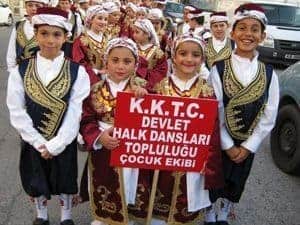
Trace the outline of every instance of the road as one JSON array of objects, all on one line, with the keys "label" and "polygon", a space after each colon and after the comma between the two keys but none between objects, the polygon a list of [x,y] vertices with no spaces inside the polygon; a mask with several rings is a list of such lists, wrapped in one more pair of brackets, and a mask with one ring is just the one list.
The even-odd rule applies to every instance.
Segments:
[{"label": "road", "polygon": [[[270,150],[269,141],[267,138],[263,143],[255,158],[254,165],[241,201],[235,208],[236,219],[231,221],[231,225],[300,225],[300,177],[294,177],[283,173],[275,167],[271,157]],[[0,27],[0,100],[3,104],[0,105],[0,206],[0,225],[30,225],[35,216],[35,210],[34,206],[29,200],[22,189],[20,182],[18,170],[19,152],[19,137],[9,123],[8,111],[5,103],[7,79],[8,75],[6,71],[5,62],[5,58],[10,28],[6,27]],[[75,208],[73,212],[74,221],[78,225],[88,225],[91,220],[89,209],[89,204],[85,203]],[[50,221],[52,225],[58,225],[60,216],[57,197],[49,202],[49,211]],[[79,178],[81,173],[84,160],[86,156],[84,153],[79,153]]]}]

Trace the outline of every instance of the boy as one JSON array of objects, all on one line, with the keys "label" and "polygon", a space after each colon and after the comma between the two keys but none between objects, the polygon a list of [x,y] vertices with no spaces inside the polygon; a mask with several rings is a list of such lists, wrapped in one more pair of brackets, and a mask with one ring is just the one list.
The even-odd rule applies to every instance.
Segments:
[{"label": "boy", "polygon": [[37,9],[37,14],[31,19],[35,30],[35,37],[40,49],[34,57],[22,61],[19,66],[12,70],[8,79],[7,98],[7,104],[10,114],[11,125],[16,128],[22,139],[21,144],[20,172],[22,184],[25,191],[35,202],[37,212],[37,216],[32,225],[49,225],[47,202],[53,195],[59,195],[61,206],[61,225],[74,225],[71,215],[72,196],[78,192],[77,181],[77,137],[82,109],[81,108],[83,99],[89,95],[89,78],[83,67],[65,58],[61,48],[67,38],[67,34],[71,29],[71,25],[67,21],[67,13],[59,9],[46,7]]},{"label": "boy", "polygon": [[32,17],[36,14],[37,9],[47,4],[45,0],[25,0],[25,7],[27,16],[23,20],[16,22],[16,26],[12,31],[9,42],[6,59],[7,61],[8,73],[23,59],[33,56],[37,52],[38,48],[36,41],[34,37],[34,31],[33,26],[31,22]]},{"label": "boy", "polygon": [[215,12],[210,15],[210,27],[212,35],[212,37],[208,39],[207,44],[205,51],[206,63],[209,69],[211,69],[211,68],[214,63],[214,62],[222,60],[227,58],[230,57],[233,47],[234,46],[233,41],[226,37],[228,28],[229,27],[228,20],[229,20],[227,16],[226,12]]},{"label": "boy", "polygon": [[211,72],[211,77],[213,85],[220,103],[219,108],[219,112],[221,135],[221,143],[223,158],[223,167],[225,182],[225,188],[210,192],[211,202],[215,202],[218,198],[222,198],[221,207],[216,218],[214,206],[206,211],[205,224],[210,225],[216,224],[221,225],[228,225],[227,218],[233,203],[238,203],[240,199],[252,165],[255,153],[258,149],[260,144],[274,126],[277,113],[279,98],[279,89],[277,76],[270,66],[258,61],[258,53],[255,48],[264,40],[266,35],[264,31],[267,23],[267,19],[262,8],[254,4],[243,4],[235,12],[231,36],[237,46],[230,58],[216,63]]}]

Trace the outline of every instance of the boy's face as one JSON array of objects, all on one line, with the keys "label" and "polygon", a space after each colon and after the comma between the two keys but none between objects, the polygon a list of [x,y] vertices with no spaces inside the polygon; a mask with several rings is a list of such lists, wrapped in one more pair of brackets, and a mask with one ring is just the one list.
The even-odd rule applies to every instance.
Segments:
[{"label": "boy's face", "polygon": [[27,14],[30,18],[36,14],[38,8],[43,7],[43,4],[38,2],[30,1],[31,2],[26,2],[25,5],[26,12]]},{"label": "boy's face", "polygon": [[69,12],[71,8],[71,4],[70,1],[66,0],[59,0],[59,3],[58,4],[60,9],[65,10],[63,11]]},{"label": "boy's face", "polygon": [[199,44],[196,43],[192,41],[187,41],[182,43],[178,46],[173,59],[173,62],[175,66],[176,70],[176,75],[181,78],[183,79],[187,79],[191,78],[196,75],[196,74],[200,68],[203,60],[202,51],[199,45]]},{"label": "boy's face", "polygon": [[226,22],[216,22],[211,24],[211,30],[212,34],[216,39],[220,40],[224,40],[225,36],[226,36],[226,32],[228,27],[228,23]]},{"label": "boy's face", "polygon": [[85,3],[80,3],[80,8],[84,10],[87,10],[89,7],[89,3],[87,2],[83,2]]},{"label": "boy's face", "polygon": [[266,35],[262,30],[262,25],[257,19],[249,18],[245,18],[245,19],[238,21],[234,29],[231,33],[231,37],[235,42],[237,46],[236,53],[241,56],[243,57],[252,58],[254,55],[254,51],[258,45],[260,43],[263,41]]},{"label": "boy's face", "polygon": [[109,53],[107,61],[106,68],[110,78],[115,82],[118,83],[126,79],[134,73],[136,60],[133,54],[128,48],[122,47],[116,47],[118,48],[113,48]]},{"label": "boy's face", "polygon": [[152,23],[154,27],[156,32],[160,31],[162,27],[162,23],[161,20],[151,20]]},{"label": "boy's face", "polygon": [[40,48],[41,55],[48,59],[53,59],[58,56],[61,50],[61,48],[63,44],[66,40],[67,39],[67,35],[63,29],[59,27],[46,25],[41,25],[36,29],[35,33],[35,37],[38,44]]}]

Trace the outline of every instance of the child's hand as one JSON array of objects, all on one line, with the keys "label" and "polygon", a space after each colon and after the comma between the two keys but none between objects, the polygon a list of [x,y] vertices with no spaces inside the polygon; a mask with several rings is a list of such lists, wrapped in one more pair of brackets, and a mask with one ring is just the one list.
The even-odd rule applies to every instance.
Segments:
[{"label": "child's hand", "polygon": [[247,149],[241,146],[238,148],[240,149],[240,153],[239,154],[234,160],[235,163],[240,163],[244,161],[248,156],[250,153],[251,152]]},{"label": "child's hand", "polygon": [[112,137],[113,127],[110,128],[105,130],[104,130],[101,135],[98,141],[103,147],[109,150],[115,149],[115,148],[119,146],[119,140],[116,138]]},{"label": "child's hand", "polygon": [[52,159],[53,157],[46,147],[45,145],[42,145],[38,148],[41,152],[41,157],[45,159],[45,160]]},{"label": "child's hand", "polygon": [[235,159],[240,153],[240,149],[238,147],[234,146],[224,151],[226,152],[226,153],[232,161],[235,161]]},{"label": "child's hand", "polygon": [[148,94],[147,90],[144,88],[138,86],[134,86],[133,89],[135,96],[136,97],[140,98],[143,97],[144,97],[144,95]]}]

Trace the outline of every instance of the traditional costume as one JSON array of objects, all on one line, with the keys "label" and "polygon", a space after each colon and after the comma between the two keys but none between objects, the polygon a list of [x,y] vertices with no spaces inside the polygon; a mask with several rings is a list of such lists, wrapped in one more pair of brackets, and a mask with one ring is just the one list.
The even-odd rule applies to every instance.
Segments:
[{"label": "traditional costume", "polygon": [[[31,18],[25,17],[23,20],[16,22],[15,26],[12,31],[9,42],[6,59],[7,63],[8,71],[10,72],[21,60],[34,56],[35,54],[39,49],[39,48],[35,39],[34,34],[34,30],[33,26],[31,22]],[[25,4],[29,2],[34,2],[42,4],[46,4],[47,3],[43,0],[25,0]]]},{"label": "traditional costume", "polygon": [[[110,21],[108,21],[108,25],[106,30],[105,32],[109,38],[109,40],[115,38],[119,37],[120,35],[121,28],[120,23],[120,18],[118,21],[114,23],[110,23]],[[110,18],[111,15],[112,17],[114,13],[116,13],[120,14],[120,6],[115,2],[108,2],[104,3],[104,5],[105,9],[106,8]]]},{"label": "traditional costume", "polygon": [[[207,44],[205,49],[205,53],[206,63],[209,69],[211,69],[211,68],[215,62],[229,58],[234,47],[234,42],[229,38],[224,37],[224,40],[218,40],[213,36],[207,40]],[[228,22],[228,16],[227,18],[226,12],[215,12],[210,15],[210,24],[221,22],[229,23]]]},{"label": "traditional costume", "polygon": [[148,44],[144,45],[138,45],[139,51],[139,63],[137,71],[136,70],[137,75],[147,80],[148,82],[146,89],[150,92],[154,92],[154,86],[159,82],[166,76],[168,68],[166,56],[159,46],[159,41],[153,26],[151,22],[147,18],[142,20],[136,20],[134,24],[137,27],[148,34],[150,40]]},{"label": "traditional costume", "polygon": [[[47,212],[47,199],[51,199],[51,195],[59,195],[62,206],[62,210],[61,225],[69,225],[74,224],[70,217],[70,212],[72,204],[72,195],[76,194],[78,190],[77,185],[77,147],[76,138],[79,128],[82,101],[89,94],[89,79],[83,67],[76,63],[65,58],[62,51],[54,60],[45,59],[39,52],[33,57],[22,61],[19,65],[11,71],[8,81],[7,96],[7,104],[10,114],[11,125],[16,128],[22,138],[21,144],[20,172],[22,185],[26,193],[33,198],[36,204],[38,214],[38,218],[35,220],[34,225],[44,225],[49,224]],[[67,16],[64,11],[54,8],[39,8],[36,15],[31,19],[34,26],[42,25],[57,26],[69,31],[71,25],[67,23]],[[47,149],[53,158],[47,160],[42,158],[43,146]]]},{"label": "traditional costume", "polygon": [[[189,32],[193,33],[193,34],[198,36],[204,40],[206,41],[207,39],[211,37],[211,35],[210,30],[204,27],[204,14],[203,10],[199,9],[195,9],[195,10],[189,12],[188,15],[187,15],[190,20],[189,24],[190,26]],[[192,23],[193,22],[193,26],[191,25]],[[191,21],[192,19],[193,21]],[[195,23],[197,24],[194,24]]]},{"label": "traditional costume", "polygon": [[[98,144],[98,140],[103,131],[113,126],[117,92],[122,91],[129,92],[133,92],[133,86],[145,86],[146,81],[134,75],[118,83],[111,80],[108,73],[105,79],[93,85],[89,98],[84,101],[83,112],[80,130],[86,145],[86,149],[89,153],[87,171],[88,169],[89,196],[93,218],[105,224],[116,225],[127,224],[129,220],[128,210],[127,205],[130,205],[130,211],[135,218],[142,219],[146,218],[147,213],[145,211],[148,205],[149,189],[150,178],[147,171],[143,170],[128,168],[115,168],[110,166],[110,151]],[[109,53],[113,48],[122,47],[128,48],[134,55],[137,63],[138,53],[136,45],[131,39],[117,38],[111,40],[108,45],[105,55],[107,57]],[[86,186],[81,186],[86,192]],[[84,191],[81,190],[82,195],[84,198]],[[86,185],[83,181],[81,185]],[[88,176],[83,176],[84,179]]]},{"label": "traditional costume", "polygon": [[[221,145],[222,149],[227,150],[234,146],[241,146],[247,149],[251,152],[245,160],[238,164],[231,160],[224,150],[222,153],[225,184],[225,188],[211,192],[211,199],[214,203],[218,198],[223,198],[222,207],[218,214],[218,221],[222,221],[227,224],[227,216],[233,203],[239,202],[245,186],[248,176],[250,172],[255,154],[263,140],[272,129],[275,123],[279,100],[279,89],[277,76],[270,65],[266,65],[258,60],[258,52],[255,52],[255,56],[252,60],[238,56],[234,50],[230,58],[216,63],[211,72],[211,79],[218,99],[222,105],[219,111],[221,134]],[[253,18],[261,22],[262,26],[266,25],[267,19],[261,8],[251,4],[245,4],[236,10],[234,18],[233,26],[240,20],[247,18]]]},{"label": "traditional costume", "polygon": [[132,26],[134,23],[136,19],[136,14],[138,10],[138,7],[134,4],[130,2],[129,2],[126,7],[125,14],[123,18],[121,20],[121,28],[120,35],[121,37],[125,37],[132,38],[133,36],[133,30]]},{"label": "traditional costume", "polygon": [[176,33],[178,36],[186,33],[189,32],[190,28],[189,23],[189,18],[187,16],[189,12],[196,10],[196,8],[194,6],[188,5],[184,7],[184,21],[178,24]]},{"label": "traditional costume", "polygon": [[[212,137],[208,160],[203,172],[178,172],[160,171],[156,197],[154,207],[153,216],[168,222],[168,224],[174,224],[178,225],[183,224],[197,224],[203,215],[203,209],[211,205],[209,198],[209,193],[208,189],[220,188],[222,185],[221,160],[219,128],[217,121]],[[157,93],[168,96],[199,98],[204,98],[215,99],[213,88],[198,74],[186,81],[183,81],[176,76],[176,69],[173,74],[163,79],[156,87]],[[183,36],[179,36],[175,41],[173,49],[173,56],[179,44],[189,40],[197,43],[202,47],[202,41],[198,38],[188,35]]]},{"label": "traditional costume", "polygon": [[100,5],[96,5],[89,8],[86,16],[85,27],[88,29],[77,38],[75,40],[73,46],[73,55],[72,57],[74,61],[79,63],[85,66],[89,72],[91,69],[98,76],[100,72],[104,67],[103,55],[108,41],[108,36],[104,32],[100,32],[97,34],[93,32],[90,28],[91,24],[91,20],[98,14],[108,14],[106,10]]}]

